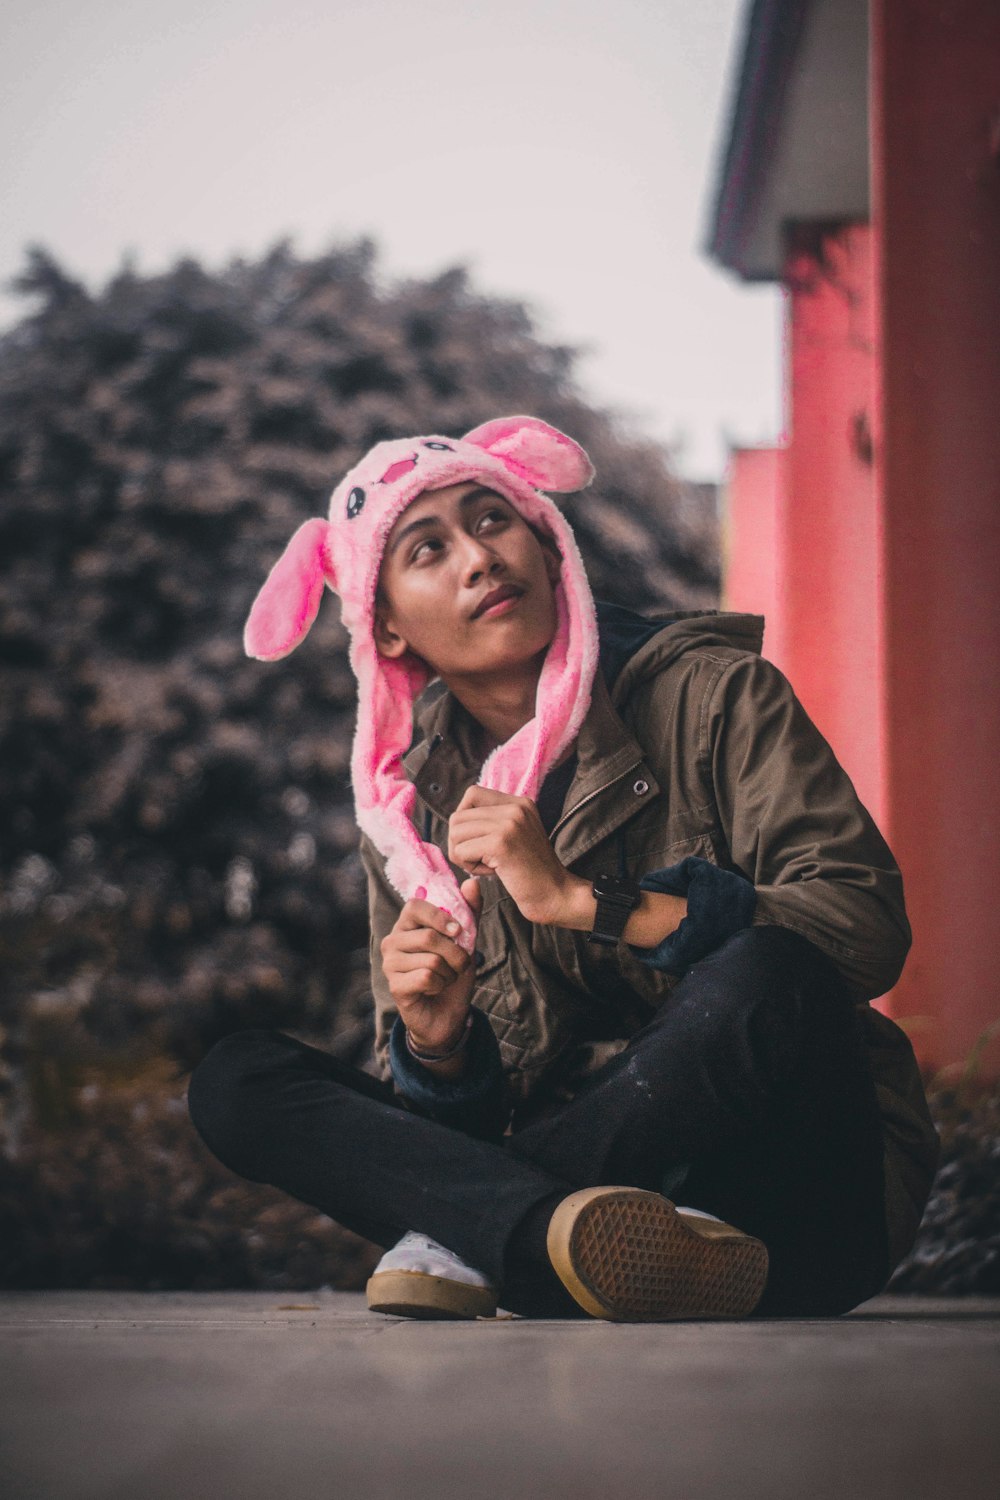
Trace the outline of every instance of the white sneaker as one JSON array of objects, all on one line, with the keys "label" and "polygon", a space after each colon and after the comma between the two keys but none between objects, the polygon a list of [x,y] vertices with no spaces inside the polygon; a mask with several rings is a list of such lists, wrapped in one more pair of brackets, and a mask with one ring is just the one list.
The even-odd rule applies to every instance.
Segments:
[{"label": "white sneaker", "polygon": [[380,1259],[366,1286],[369,1309],[384,1313],[418,1318],[457,1319],[496,1316],[498,1293],[481,1272],[425,1234],[411,1230]]}]

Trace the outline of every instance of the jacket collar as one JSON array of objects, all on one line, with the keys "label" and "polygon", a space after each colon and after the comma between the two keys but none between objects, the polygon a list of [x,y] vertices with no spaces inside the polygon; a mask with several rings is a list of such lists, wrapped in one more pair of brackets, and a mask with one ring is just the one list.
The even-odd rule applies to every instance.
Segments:
[{"label": "jacket collar", "polygon": [[[615,710],[600,665],[594,675],[590,705],[576,739],[577,766],[565,798],[566,810],[551,832],[553,847],[567,865],[636,812],[660,791],[640,745]],[[481,764],[475,749],[471,718],[453,696],[445,689],[415,717],[426,736],[403,757],[402,763],[423,802],[447,821],[467,788],[475,783]],[[582,828],[576,814],[585,804],[592,809]],[[635,783],[643,787],[641,794],[634,791]]]},{"label": "jacket collar", "polygon": [[[764,617],[733,611],[689,610],[651,617],[596,599],[601,658],[594,677],[590,707],[576,739],[577,766],[565,799],[566,810],[550,834],[554,850],[567,866],[645,806],[661,791],[639,744],[616,711],[645,677],[658,675],[680,655],[695,646],[726,645],[761,653]],[[439,680],[428,686],[414,710],[415,741],[401,763],[425,805],[446,821],[469,785],[475,783],[480,767],[472,719]]]}]

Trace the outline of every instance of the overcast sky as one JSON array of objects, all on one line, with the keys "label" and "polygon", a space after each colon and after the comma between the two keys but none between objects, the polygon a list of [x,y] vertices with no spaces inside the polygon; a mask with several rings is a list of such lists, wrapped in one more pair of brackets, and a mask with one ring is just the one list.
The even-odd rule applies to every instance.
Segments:
[{"label": "overcast sky", "polygon": [[[729,443],[773,442],[780,429],[780,293],[769,287],[744,287],[702,254],[747,0],[509,0],[460,5],[454,0],[174,0],[168,5],[116,0],[7,0],[0,23],[0,281],[22,268],[26,244],[41,242],[74,274],[96,289],[130,253],[139,272],[156,272],[187,252],[218,268],[233,254],[256,256],[283,235],[305,256],[365,232],[378,240],[388,276],[432,273],[465,262],[480,289],[526,300],[548,339],[587,346],[578,371],[589,396],[626,414],[639,429],[673,444],[680,469],[696,479],[721,476]],[[18,317],[19,303],[0,295],[0,326]]]}]

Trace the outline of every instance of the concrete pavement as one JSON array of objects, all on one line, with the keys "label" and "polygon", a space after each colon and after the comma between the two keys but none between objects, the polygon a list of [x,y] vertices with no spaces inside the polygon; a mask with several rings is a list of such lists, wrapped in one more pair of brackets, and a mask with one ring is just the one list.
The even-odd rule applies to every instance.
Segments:
[{"label": "concrete pavement", "polygon": [[757,1500],[889,1500],[994,1500],[1000,1493],[1000,1301],[880,1298],[842,1319],[634,1325],[501,1319],[471,1323],[421,1323],[369,1314],[360,1293],[0,1293],[0,1491],[6,1500],[270,1500],[480,1500],[577,1500],[624,1495],[631,1500]]}]

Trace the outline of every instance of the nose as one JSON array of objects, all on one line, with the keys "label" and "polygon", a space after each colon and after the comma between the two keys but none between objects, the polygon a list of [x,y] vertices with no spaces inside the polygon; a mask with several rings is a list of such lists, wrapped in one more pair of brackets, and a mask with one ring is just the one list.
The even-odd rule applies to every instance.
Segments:
[{"label": "nose", "polygon": [[464,533],[462,541],[462,575],[465,583],[476,583],[484,573],[490,573],[503,565],[487,539]]}]

